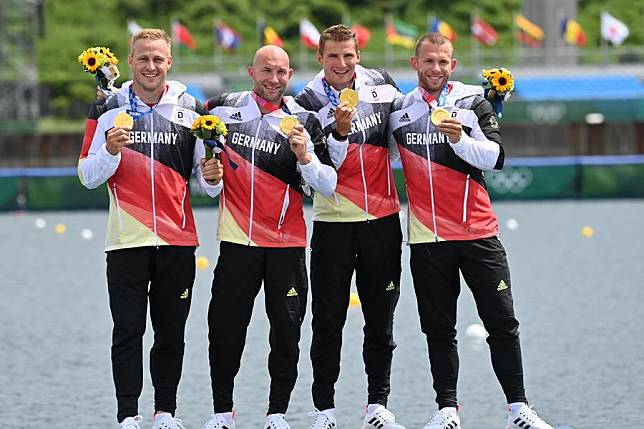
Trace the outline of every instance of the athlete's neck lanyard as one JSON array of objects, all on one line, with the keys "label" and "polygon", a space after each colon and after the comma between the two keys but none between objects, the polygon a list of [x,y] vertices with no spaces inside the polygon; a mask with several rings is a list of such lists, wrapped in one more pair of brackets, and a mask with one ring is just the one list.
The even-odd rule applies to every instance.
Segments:
[{"label": "athlete's neck lanyard", "polygon": [[127,112],[133,117],[134,121],[137,121],[147,114],[151,114],[154,110],[157,107],[158,103],[153,106],[155,107],[150,107],[148,111],[140,112],[137,110],[137,102],[133,90],[132,85],[130,85],[129,90],[129,100],[130,108]]},{"label": "athlete's neck lanyard", "polygon": [[251,94],[253,98],[260,107],[269,112],[266,113],[271,113],[276,110],[281,109],[290,116],[291,112],[285,102],[283,98],[280,106],[279,106],[271,102],[266,100],[257,94],[253,91]]},{"label": "athlete's neck lanyard", "polygon": [[444,105],[446,101],[447,96],[451,89],[451,84],[446,84],[441,91],[441,92],[437,101],[425,88],[419,87],[422,96],[425,101],[433,108]]},{"label": "athlete's neck lanyard", "polygon": [[[323,88],[329,100],[334,107],[337,107],[340,103],[338,97],[335,93],[326,79],[327,78],[322,78],[322,82]],[[349,87],[353,87],[355,83],[355,73],[353,78],[352,83]]]}]

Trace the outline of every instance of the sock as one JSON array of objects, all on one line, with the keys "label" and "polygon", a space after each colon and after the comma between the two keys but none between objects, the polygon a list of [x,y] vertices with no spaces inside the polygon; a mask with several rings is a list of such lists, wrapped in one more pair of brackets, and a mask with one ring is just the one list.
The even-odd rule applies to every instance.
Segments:
[{"label": "sock", "polygon": [[458,413],[457,407],[444,407],[439,410],[445,410],[449,412],[451,413],[449,414],[457,415]]},{"label": "sock", "polygon": [[162,411],[156,411],[154,415],[154,419],[156,419],[158,417],[164,417],[162,416],[172,417],[172,414],[168,412]]}]

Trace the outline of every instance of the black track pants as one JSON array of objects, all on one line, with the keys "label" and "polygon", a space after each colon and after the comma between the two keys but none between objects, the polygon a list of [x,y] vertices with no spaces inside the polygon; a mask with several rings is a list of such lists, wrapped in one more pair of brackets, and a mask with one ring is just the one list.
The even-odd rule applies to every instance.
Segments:
[{"label": "black track pants", "polygon": [[181,376],[184,348],[184,330],[190,307],[195,271],[195,247],[170,246],[132,248],[107,252],[107,274],[110,305],[114,325],[111,351],[113,375],[118,406],[117,418],[120,423],[124,418],[138,415],[138,399],[142,390],[143,376],[143,335],[146,328],[147,304],[149,299],[152,326],[154,331],[154,343],[150,353],[150,369],[154,390],[155,410],[175,413],[177,388]]},{"label": "black track pants", "polygon": [[390,389],[390,376],[392,356],[395,345],[393,337],[393,318],[400,291],[401,259],[401,247],[402,237],[399,218],[396,214],[378,220],[359,222],[314,222],[311,262],[311,278],[313,319],[312,324],[313,332],[311,352],[314,379],[312,390],[314,404],[317,409],[322,410],[334,407],[334,387],[339,375],[343,327],[345,323],[350,294],[350,287],[352,275],[355,269],[357,288],[365,321],[364,332],[363,355],[368,384],[368,402],[386,405]]},{"label": "black track pants", "polygon": [[219,258],[214,273],[208,317],[209,327],[209,353],[214,413],[227,412],[233,410],[233,395],[234,379],[239,370],[241,358],[255,298],[259,291],[263,280],[266,311],[270,324],[268,369],[271,379],[268,413],[286,413],[291,393],[296,382],[299,351],[300,328],[305,314],[308,284],[305,262],[305,248],[275,248],[253,247],[221,241]]},{"label": "black track pants", "polygon": [[514,314],[510,275],[504,248],[496,237],[468,241],[451,241],[411,245],[411,268],[422,330],[427,337],[431,370],[439,408],[457,406],[457,383],[459,364],[456,336],[456,319],[457,301],[460,291],[459,269],[473,294],[479,315],[489,335],[487,339],[490,349],[493,368],[508,402],[527,402],[524,390],[522,362],[518,328],[519,324]]}]

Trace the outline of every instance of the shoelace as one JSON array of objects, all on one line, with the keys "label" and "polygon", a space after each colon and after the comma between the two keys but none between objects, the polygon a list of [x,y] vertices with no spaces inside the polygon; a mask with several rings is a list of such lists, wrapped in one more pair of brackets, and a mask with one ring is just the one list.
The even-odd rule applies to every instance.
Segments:
[{"label": "shoelace", "polygon": [[374,417],[382,423],[384,424],[391,423],[395,422],[395,417],[393,413],[387,409],[386,408],[382,408],[382,409],[376,412],[373,417]]},{"label": "shoelace", "polygon": [[182,424],[182,420],[177,418],[171,417],[170,416],[170,421],[175,423],[175,425],[173,427],[172,425],[168,426],[168,424],[166,422],[162,423],[161,429],[175,429],[175,427],[177,427],[181,429],[185,429],[185,428]]},{"label": "shoelace", "polygon": [[140,425],[139,424],[142,420],[142,416],[138,415],[133,417],[133,420],[124,425],[121,426],[121,429],[140,429]]},{"label": "shoelace", "polygon": [[311,417],[316,417],[310,429],[328,429],[332,427],[332,420],[325,414],[321,412],[317,411],[307,413]]},{"label": "shoelace", "polygon": [[271,415],[267,420],[266,427],[269,427],[275,429],[289,429],[289,427],[285,420],[283,416],[285,416],[282,414],[274,414],[276,415]]},{"label": "shoelace", "polygon": [[441,410],[439,410],[434,413],[434,415],[428,424],[428,425],[433,424],[438,424],[445,425],[448,421],[448,417],[451,417],[451,413]]},{"label": "shoelace", "polygon": [[529,424],[533,425],[537,424],[544,425],[546,424],[537,414],[532,408],[535,405],[531,405],[521,409],[518,414],[525,419],[526,419]]},{"label": "shoelace", "polygon": [[227,425],[224,418],[220,416],[213,414],[210,420],[207,421],[204,426],[204,429],[218,429],[223,427]]}]

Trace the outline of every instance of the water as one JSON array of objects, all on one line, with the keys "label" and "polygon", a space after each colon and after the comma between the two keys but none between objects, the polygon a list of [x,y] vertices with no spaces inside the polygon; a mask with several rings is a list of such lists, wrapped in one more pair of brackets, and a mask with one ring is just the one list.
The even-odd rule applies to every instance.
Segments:
[{"label": "water", "polygon": [[[612,201],[584,202],[497,203],[495,207],[501,222],[502,240],[508,251],[517,311],[520,322],[528,398],[548,421],[578,429],[604,429],[617,423],[624,428],[642,427],[640,415],[644,410],[644,344],[642,340],[644,291],[644,242],[641,230],[644,201]],[[107,300],[103,246],[106,212],[50,212],[0,215],[0,293],[0,418],[5,427],[63,429],[88,426],[117,429],[109,355],[111,326]],[[420,330],[409,269],[404,270],[395,326],[397,348],[394,358],[389,406],[409,429],[422,427],[435,409],[424,336]],[[196,254],[210,258],[211,268],[198,272],[187,333],[184,372],[180,387],[178,415],[188,429],[199,429],[212,410],[207,358],[207,311],[210,284],[218,247],[214,234],[216,210],[202,209],[196,212],[202,243]],[[505,423],[504,397],[492,371],[487,346],[464,336],[466,326],[479,322],[469,290],[464,287],[459,304],[459,345],[461,360],[459,391],[464,426],[474,429],[502,428]],[[238,429],[262,428],[268,395],[267,344],[268,328],[261,294],[256,305],[235,393]],[[344,336],[341,379],[337,386],[336,400],[339,428],[357,428],[360,424],[366,399],[366,385],[361,355],[362,317],[359,308],[350,309]],[[310,393],[311,371],[308,355],[311,331],[309,313],[303,327],[299,378],[287,416],[293,429],[307,429],[311,420],[306,414],[313,409]],[[152,391],[147,372],[140,407],[147,428],[151,427]],[[580,230],[587,225],[594,228],[593,236],[585,239]],[[510,217],[519,221],[516,230],[504,226]],[[94,237],[89,240],[80,237],[83,229],[93,230]],[[67,226],[65,234],[54,232],[56,222]],[[34,225],[40,217],[48,224],[41,230]],[[405,247],[402,266],[408,267],[409,254]],[[151,331],[147,329],[146,348],[151,346]]]}]

